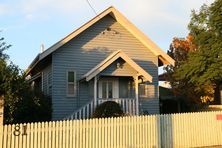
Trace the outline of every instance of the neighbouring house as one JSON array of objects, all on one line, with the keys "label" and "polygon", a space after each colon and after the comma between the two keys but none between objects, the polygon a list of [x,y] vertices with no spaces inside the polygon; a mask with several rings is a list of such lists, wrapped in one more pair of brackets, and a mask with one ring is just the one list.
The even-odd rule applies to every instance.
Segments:
[{"label": "neighbouring house", "polygon": [[[169,81],[166,81],[166,73],[165,73],[158,75],[159,83],[159,93],[160,105],[160,109],[161,113],[171,113],[182,112],[186,112],[190,111],[189,103],[187,101],[186,96],[175,96],[173,93],[171,88],[169,87],[170,85]],[[214,100],[213,101],[208,104],[210,105],[205,106],[198,111],[211,111],[222,110],[222,85],[216,85],[214,96]],[[222,84],[220,81],[218,84]]]},{"label": "neighbouring house", "polygon": [[124,111],[132,115],[145,114],[159,114],[159,108],[158,72],[158,67],[167,64],[174,64],[174,60],[170,57],[131,23],[117,10],[113,7],[110,7],[88,22],[41,53],[40,52],[27,69],[27,75],[29,75],[29,80],[35,88],[40,88],[47,95],[51,96],[52,100],[52,106],[53,110],[52,117],[53,120],[68,119],[76,119],[89,118],[97,105],[105,101],[113,100],[120,104]]}]

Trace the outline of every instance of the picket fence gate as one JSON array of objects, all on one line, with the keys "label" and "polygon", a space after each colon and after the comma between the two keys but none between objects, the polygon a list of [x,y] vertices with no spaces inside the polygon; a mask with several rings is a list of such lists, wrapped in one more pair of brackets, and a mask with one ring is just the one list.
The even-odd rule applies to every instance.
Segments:
[{"label": "picket fence gate", "polygon": [[222,114],[221,110],[216,112],[206,112],[192,113],[176,114],[162,115],[140,116],[136,116],[116,118],[97,119],[85,120],[55,121],[49,122],[6,125],[0,127],[0,148],[75,148],[150,148],[157,148],[161,147],[166,148],[176,147],[174,148],[198,147],[222,145]]}]

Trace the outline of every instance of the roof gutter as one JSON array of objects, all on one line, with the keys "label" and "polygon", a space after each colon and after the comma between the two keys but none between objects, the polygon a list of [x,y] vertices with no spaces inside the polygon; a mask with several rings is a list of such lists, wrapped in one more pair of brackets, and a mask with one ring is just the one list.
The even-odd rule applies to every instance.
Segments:
[{"label": "roof gutter", "polygon": [[31,72],[34,67],[38,64],[40,60],[39,59],[40,55],[39,53],[28,67],[25,72],[27,76],[30,72]]}]

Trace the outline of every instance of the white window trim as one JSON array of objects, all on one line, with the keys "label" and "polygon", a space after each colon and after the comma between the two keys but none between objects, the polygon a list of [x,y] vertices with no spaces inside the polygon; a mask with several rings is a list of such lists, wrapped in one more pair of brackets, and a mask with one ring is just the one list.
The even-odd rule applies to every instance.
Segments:
[{"label": "white window trim", "polygon": [[[66,73],[66,96],[69,97],[76,97],[77,90],[76,92],[77,89],[76,86],[76,71],[74,70],[67,70]],[[74,79],[75,77],[74,82],[74,94],[68,94],[68,83],[69,85],[68,78],[68,73],[70,72],[74,72]]]}]

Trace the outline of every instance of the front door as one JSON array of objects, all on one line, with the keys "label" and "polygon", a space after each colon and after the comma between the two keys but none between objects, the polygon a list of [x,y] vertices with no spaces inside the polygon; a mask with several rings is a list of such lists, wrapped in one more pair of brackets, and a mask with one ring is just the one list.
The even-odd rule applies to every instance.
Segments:
[{"label": "front door", "polygon": [[108,99],[113,98],[113,81],[103,81],[102,84],[102,98],[105,98],[107,99],[110,98]]},{"label": "front door", "polygon": [[118,79],[116,78],[101,78],[99,81],[99,98],[104,99],[106,99],[119,98],[119,90]]}]

